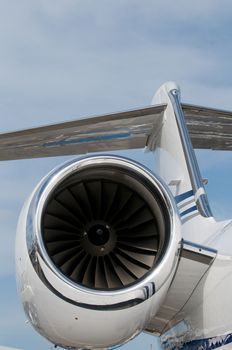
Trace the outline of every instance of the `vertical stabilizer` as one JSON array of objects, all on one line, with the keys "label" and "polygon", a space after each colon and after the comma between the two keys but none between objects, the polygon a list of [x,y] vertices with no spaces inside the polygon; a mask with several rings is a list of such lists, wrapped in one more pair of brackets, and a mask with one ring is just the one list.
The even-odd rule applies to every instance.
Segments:
[{"label": "vertical stabilizer", "polygon": [[157,134],[149,142],[148,147],[154,152],[156,160],[157,171],[170,187],[174,196],[175,196],[178,204],[189,199],[194,199],[194,204],[182,212],[184,215],[193,213],[198,211],[203,217],[211,217],[212,215],[208,202],[197,161],[187,129],[183,112],[181,107],[180,98],[180,90],[176,83],[172,82],[168,82],[159,89],[152,100],[152,104],[168,104],[164,114],[163,125]]}]

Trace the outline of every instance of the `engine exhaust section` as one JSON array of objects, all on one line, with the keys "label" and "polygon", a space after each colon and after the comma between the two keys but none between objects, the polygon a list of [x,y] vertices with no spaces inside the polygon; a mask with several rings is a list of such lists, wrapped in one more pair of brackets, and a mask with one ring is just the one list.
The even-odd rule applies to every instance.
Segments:
[{"label": "engine exhaust section", "polygon": [[157,177],[141,165],[128,159],[115,156],[94,156],[72,161],[52,171],[41,181],[24,206],[19,220],[16,247],[16,261],[19,290],[25,311],[30,321],[36,330],[55,344],[68,349],[92,349],[113,347],[126,342],[144,329],[161,305],[176,269],[181,239],[180,223],[173,197],[166,185]]}]

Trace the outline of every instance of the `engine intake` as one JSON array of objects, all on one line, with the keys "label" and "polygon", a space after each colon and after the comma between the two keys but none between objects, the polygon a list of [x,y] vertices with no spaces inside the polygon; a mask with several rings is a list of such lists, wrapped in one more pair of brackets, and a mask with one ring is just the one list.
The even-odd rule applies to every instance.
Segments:
[{"label": "engine intake", "polygon": [[146,276],[155,267],[163,253],[165,244],[168,240],[170,229],[169,217],[160,193],[146,178],[142,176],[138,169],[128,168],[128,164],[120,167],[110,162],[97,165],[94,159],[72,174],[62,179],[50,194],[43,211],[41,222],[41,229],[43,242],[49,257],[62,274],[74,282],[89,288],[105,290],[118,289],[129,286]]},{"label": "engine intake", "polygon": [[174,198],[165,184],[157,177],[141,165],[129,159],[111,155],[87,157],[66,163],[53,170],[40,182],[24,205],[19,219],[16,246],[16,261],[18,288],[26,314],[34,328],[43,336],[62,348],[73,349],[106,349],[124,343],[141,332],[156,314],[163,302],[176,270],[180,251],[181,233],[181,225]]}]

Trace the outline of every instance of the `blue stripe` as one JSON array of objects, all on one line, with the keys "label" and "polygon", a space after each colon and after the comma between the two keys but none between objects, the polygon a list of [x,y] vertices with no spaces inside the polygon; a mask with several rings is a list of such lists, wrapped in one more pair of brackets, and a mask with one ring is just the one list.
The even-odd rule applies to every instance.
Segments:
[{"label": "blue stripe", "polygon": [[228,334],[224,336],[218,336],[210,338],[202,339],[198,340],[194,340],[186,343],[181,347],[181,349],[186,350],[203,350],[201,349],[207,350],[216,349],[222,346],[232,343],[232,334]]},{"label": "blue stripe", "polygon": [[178,203],[194,195],[193,190],[189,190],[191,191],[188,191],[179,195],[178,194],[175,198],[177,204]]},{"label": "blue stripe", "polygon": [[180,214],[181,217],[194,211],[198,210],[197,206],[194,206],[186,210],[181,213]]},{"label": "blue stripe", "polygon": [[213,248],[199,244],[196,243],[191,241],[185,240],[183,239],[182,243],[196,248],[199,249],[214,253],[217,253],[217,250]]},{"label": "blue stripe", "polygon": [[54,141],[43,144],[43,146],[48,147],[52,147],[65,145],[76,144],[92,142],[103,141],[110,141],[110,140],[126,138],[130,137],[132,135],[129,133],[117,133],[119,134],[104,135],[94,136],[82,138],[79,138],[71,140],[66,140]]}]

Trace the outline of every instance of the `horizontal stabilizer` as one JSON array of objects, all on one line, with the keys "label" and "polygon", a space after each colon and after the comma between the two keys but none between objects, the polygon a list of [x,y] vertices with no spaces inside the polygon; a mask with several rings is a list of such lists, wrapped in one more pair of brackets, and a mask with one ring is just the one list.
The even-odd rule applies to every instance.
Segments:
[{"label": "horizontal stabilizer", "polygon": [[[156,138],[162,127],[164,111],[167,105],[156,105],[150,107],[83,119],[18,131],[0,134],[0,160],[8,160],[34,158],[54,156],[59,156],[126,149],[144,148],[151,140]],[[220,110],[184,104],[181,104],[184,114],[186,123],[192,143],[194,148],[221,150],[232,150],[232,112],[228,112]]]},{"label": "horizontal stabilizer", "polygon": [[186,122],[190,135],[192,143],[194,148],[201,149],[224,150],[232,150],[232,112],[203,107],[197,106],[192,105],[182,104],[182,108],[184,113]]},{"label": "horizontal stabilizer", "polygon": [[153,130],[159,129],[162,122],[162,117],[166,106],[164,105],[159,105],[146,108],[117,113],[67,122],[3,134],[0,134],[0,160],[7,160],[59,156],[78,154],[84,154],[92,152],[107,151],[126,149],[142,148],[146,146],[147,139]]}]

